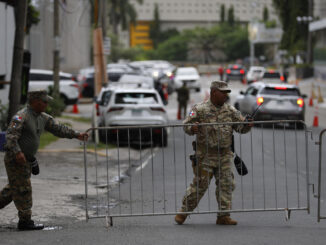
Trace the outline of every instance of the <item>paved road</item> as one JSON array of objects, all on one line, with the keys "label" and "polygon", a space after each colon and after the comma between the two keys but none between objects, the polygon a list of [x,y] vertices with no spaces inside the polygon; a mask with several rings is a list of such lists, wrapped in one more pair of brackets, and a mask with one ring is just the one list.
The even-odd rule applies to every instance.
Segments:
[{"label": "paved road", "polygon": [[[216,215],[212,214],[192,215],[185,225],[179,226],[174,224],[173,215],[161,216],[113,218],[114,225],[107,230],[104,219],[92,219],[88,223],[73,216],[82,210],[84,201],[81,195],[76,196],[71,193],[74,189],[69,190],[72,179],[78,191],[82,191],[83,183],[78,180],[82,177],[82,159],[79,154],[71,156],[66,153],[62,153],[59,161],[56,155],[44,156],[44,160],[50,158],[46,165],[49,169],[41,174],[43,179],[49,178],[50,186],[45,190],[50,198],[57,190],[60,172],[53,177],[57,180],[51,182],[51,177],[59,168],[64,175],[60,183],[60,189],[63,190],[66,182],[66,197],[64,201],[74,208],[69,217],[69,208],[66,216],[56,216],[49,211],[47,225],[55,226],[53,231],[22,232],[16,232],[12,224],[0,229],[0,244],[119,244],[280,244],[324,244],[326,227],[326,222],[316,223],[316,199],[311,197],[311,215],[303,211],[292,212],[290,221],[285,221],[285,212],[236,213],[232,216],[239,221],[239,225],[234,227],[215,226]],[[184,139],[181,131],[176,131],[174,141],[171,133],[169,139],[169,147],[155,149],[153,161],[146,161],[151,151],[146,151],[140,160],[132,159],[133,169],[125,172],[132,177],[123,176],[123,181],[111,186],[109,199],[114,205],[110,212],[130,212],[130,195],[128,191],[131,185],[133,193],[143,193],[143,196],[132,194],[133,204],[132,208],[133,212],[149,212],[153,210],[153,202],[155,212],[174,212],[179,208],[184,190],[192,178],[190,164],[187,155],[191,152],[190,145],[190,136]],[[274,166],[268,163],[274,163],[274,154],[270,149],[272,145],[271,141],[267,141],[264,150],[266,157],[262,166],[262,157],[258,155],[262,150],[262,139],[272,138],[272,131],[255,128],[252,133],[256,136],[253,145],[257,151],[254,155],[253,168],[250,160],[252,154],[246,154],[247,140],[243,136],[242,156],[248,164],[250,174],[242,179],[236,175],[237,187],[235,194],[235,208],[252,208],[252,199],[256,207],[273,206],[275,201],[274,174]],[[287,175],[289,186],[289,201],[292,207],[299,197],[301,207],[306,206],[304,154],[302,134],[297,141],[300,155],[298,162],[292,157],[295,150],[295,136],[292,131],[285,134],[287,148],[290,153],[287,157]],[[280,208],[286,206],[285,185],[285,162],[280,143],[277,151],[276,174],[281,181],[276,181],[278,194],[278,204]],[[316,183],[317,149],[313,142],[309,140],[310,164],[310,172],[311,182]],[[201,203],[200,210],[213,210],[216,206],[214,194],[214,182],[210,189],[210,197],[205,196]],[[191,94],[192,103],[196,103],[202,100],[207,93],[210,81],[213,77],[203,77],[203,92]],[[106,214],[100,202],[97,204],[92,191],[90,213],[94,216],[94,212],[101,209],[102,214]],[[170,118],[172,123],[176,115],[176,104],[174,95],[172,95],[168,108]],[[89,184],[94,190],[94,186],[103,183],[104,188],[97,189],[101,192],[105,192],[106,179],[97,184],[94,180],[95,174],[94,167],[90,174]],[[231,82],[232,89],[231,100],[235,97],[238,91],[246,87],[239,82]],[[99,177],[105,178],[106,172],[106,159],[100,159]],[[253,197],[251,190],[252,177],[253,173],[261,182],[255,183],[257,194]],[[52,197],[53,207],[39,205],[36,210],[42,208],[66,208],[67,206],[56,207],[56,199]],[[277,130],[276,137],[279,141],[284,143],[284,133]],[[116,162],[112,162],[110,172],[117,174],[117,167]],[[176,172],[183,177],[174,178],[174,162],[181,163],[176,165]],[[86,105],[82,115],[90,115],[90,108]],[[122,170],[128,168],[129,162],[124,160]],[[72,163],[75,167],[73,174],[68,173]],[[59,167],[64,158],[70,160]],[[313,129],[315,138],[320,129]],[[8,209],[2,209],[0,213],[2,215]],[[265,180],[260,176],[265,172]],[[174,161],[174,148],[177,155]],[[35,181],[36,186],[43,182]],[[69,178],[69,176],[77,176],[78,178]],[[299,190],[295,188],[299,182]],[[117,202],[120,198],[124,202]],[[105,201],[106,196],[101,201]]]}]

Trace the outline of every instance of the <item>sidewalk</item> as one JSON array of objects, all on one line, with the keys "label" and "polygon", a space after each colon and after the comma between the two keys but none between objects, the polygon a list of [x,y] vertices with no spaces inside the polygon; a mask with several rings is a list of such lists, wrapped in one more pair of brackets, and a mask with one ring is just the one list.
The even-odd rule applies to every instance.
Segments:
[{"label": "sidewalk", "polygon": [[[311,78],[307,79],[300,80],[298,85],[301,91],[301,93],[307,95],[307,98],[305,99],[306,109],[305,121],[308,127],[312,127],[313,125],[314,118],[317,114],[318,115],[319,123],[319,128],[326,128],[326,81],[319,80],[314,78]],[[317,98],[313,100],[313,106],[311,107],[309,106],[309,102],[311,95],[313,85],[314,87],[314,92],[317,97]],[[321,94],[324,100],[324,103],[318,103],[318,90],[320,87]]]}]

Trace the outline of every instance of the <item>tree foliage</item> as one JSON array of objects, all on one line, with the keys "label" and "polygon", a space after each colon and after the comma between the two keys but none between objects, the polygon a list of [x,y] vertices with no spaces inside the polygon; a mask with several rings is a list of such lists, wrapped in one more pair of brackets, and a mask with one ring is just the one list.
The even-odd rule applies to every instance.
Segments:
[{"label": "tree foliage", "polygon": [[223,3],[220,8],[220,22],[223,23],[225,22],[225,6]]},{"label": "tree foliage", "polygon": [[280,48],[288,51],[290,55],[296,55],[299,51],[306,50],[306,45],[308,33],[308,23],[300,23],[296,20],[298,16],[308,16],[308,12],[309,0],[303,0],[299,1],[295,0],[273,0],[273,3],[278,14],[282,25],[283,31],[283,35],[281,41]]},{"label": "tree foliage", "polygon": [[28,0],[27,16],[26,21],[26,34],[29,34],[30,28],[33,26],[31,25],[36,25],[38,24],[40,20],[39,15],[40,17],[40,12],[32,5],[31,0]]},{"label": "tree foliage", "polygon": [[269,19],[269,12],[267,7],[265,5],[263,12],[263,21],[266,23]]},{"label": "tree foliage", "polygon": [[[135,9],[133,5],[128,1],[130,0],[107,0],[109,4],[108,4],[109,9],[111,10],[109,14],[110,19],[110,23],[112,26],[114,34],[118,35],[118,27],[120,23],[122,28],[124,30],[126,30],[130,21],[132,23],[135,24],[136,22],[137,14]],[[142,4],[144,0],[136,0],[137,3]]]},{"label": "tree foliage", "polygon": [[153,42],[154,49],[155,48],[157,48],[158,44],[160,41],[161,31],[160,24],[160,20],[158,4],[156,3],[155,2],[154,14],[154,18],[152,23],[151,21],[149,35]]},{"label": "tree foliage", "polygon": [[227,21],[230,26],[233,26],[235,22],[234,12],[234,8],[232,4],[231,6],[228,10],[228,17]]}]

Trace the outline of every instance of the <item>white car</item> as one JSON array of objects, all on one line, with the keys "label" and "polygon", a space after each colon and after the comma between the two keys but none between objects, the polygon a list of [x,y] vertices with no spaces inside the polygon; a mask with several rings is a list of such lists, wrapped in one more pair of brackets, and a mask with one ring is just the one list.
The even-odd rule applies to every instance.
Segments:
[{"label": "white car", "polygon": [[[71,74],[67,73],[60,72],[59,74],[60,78],[59,83],[59,89],[60,95],[66,105],[70,105],[78,103],[79,93],[79,88],[78,83],[73,80],[73,76]],[[43,89],[49,91],[49,87],[54,85],[53,76],[53,72],[49,70],[31,69],[29,79],[29,86],[28,91],[33,91]]]},{"label": "white car", "polygon": [[249,70],[246,75],[246,79],[248,84],[252,83],[253,82],[259,81],[262,77],[265,71],[265,68],[260,66],[251,66],[249,69]]},{"label": "white car", "polygon": [[198,72],[196,68],[194,67],[180,67],[176,69],[174,73],[174,85],[176,89],[180,88],[183,84],[183,82],[186,82],[186,86],[190,89],[194,89],[198,92],[201,90],[200,77]]},{"label": "white car", "polygon": [[[110,86],[102,89],[97,99],[99,119],[99,126],[107,126],[111,127],[124,126],[166,125],[168,122],[168,118],[166,110],[162,101],[157,91],[153,88],[143,88],[136,86],[126,85],[124,86],[120,84],[120,86]],[[148,127],[146,128],[140,128],[120,129],[100,130],[100,137],[102,141],[114,142],[117,143],[117,139],[119,139],[119,145],[126,144],[150,144],[163,146],[167,146],[167,130],[163,127]]]}]

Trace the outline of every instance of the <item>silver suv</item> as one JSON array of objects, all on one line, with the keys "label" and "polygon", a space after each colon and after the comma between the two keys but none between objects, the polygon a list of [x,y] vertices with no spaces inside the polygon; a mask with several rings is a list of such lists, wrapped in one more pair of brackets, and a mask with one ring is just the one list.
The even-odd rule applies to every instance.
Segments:
[{"label": "silver suv", "polygon": [[[130,84],[119,84],[119,86],[113,85],[102,89],[97,99],[99,120],[99,126],[108,126],[112,127],[125,126],[164,125],[168,124],[168,117],[163,103],[157,91],[153,88],[145,88]],[[120,129],[100,130],[100,136],[101,140],[106,141],[106,140],[116,142],[119,137],[119,144],[135,144],[149,144],[153,143],[154,145],[167,146],[168,141],[166,128],[162,127],[149,127],[147,128],[133,128],[124,130]]]},{"label": "silver suv", "polygon": [[268,84],[261,82],[257,82],[252,84],[251,84],[245,92],[241,91],[235,102],[234,106],[244,114],[252,114],[259,105],[263,103],[262,107],[258,111],[255,118],[256,121],[263,120],[300,120],[304,121],[305,109],[305,105],[304,100],[307,96],[301,94],[299,89],[296,85],[280,84]]}]

